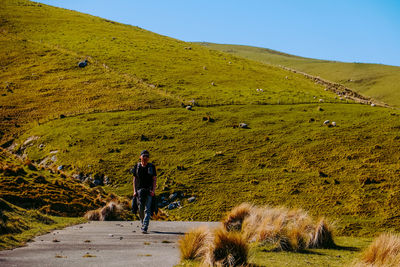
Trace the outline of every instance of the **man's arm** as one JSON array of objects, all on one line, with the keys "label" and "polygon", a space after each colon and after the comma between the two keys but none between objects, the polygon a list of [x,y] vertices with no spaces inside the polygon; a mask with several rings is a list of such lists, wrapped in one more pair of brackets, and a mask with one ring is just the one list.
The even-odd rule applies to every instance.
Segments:
[{"label": "man's arm", "polygon": [[138,183],[137,185],[138,181],[136,175],[137,165],[135,165],[130,171],[130,172],[133,176],[133,182],[132,180],[133,190],[133,196],[135,197],[137,193],[136,188],[138,188]]},{"label": "man's arm", "polygon": [[157,177],[155,176],[153,176],[153,183],[152,190],[150,192],[151,196],[154,196],[155,195],[156,185]]},{"label": "man's arm", "polygon": [[132,181],[133,187],[133,196],[135,197],[137,193],[136,190],[137,186],[136,185],[137,181],[136,176],[133,176],[133,183]]}]

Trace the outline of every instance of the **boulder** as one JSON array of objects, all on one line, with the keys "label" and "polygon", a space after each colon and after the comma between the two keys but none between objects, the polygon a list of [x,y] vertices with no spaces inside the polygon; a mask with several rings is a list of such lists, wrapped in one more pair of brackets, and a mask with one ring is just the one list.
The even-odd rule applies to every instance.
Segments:
[{"label": "boulder", "polygon": [[87,66],[88,61],[87,60],[83,60],[85,61],[82,61],[78,63],[78,67],[83,68]]},{"label": "boulder", "polygon": [[178,194],[176,191],[175,193],[174,193],[169,196],[169,200],[171,200],[171,201],[177,198]]},{"label": "boulder", "polygon": [[170,203],[167,208],[169,210],[171,210],[177,208],[177,207],[176,203]]},{"label": "boulder", "polygon": [[240,123],[239,126],[241,128],[248,128],[248,125],[245,123]]}]

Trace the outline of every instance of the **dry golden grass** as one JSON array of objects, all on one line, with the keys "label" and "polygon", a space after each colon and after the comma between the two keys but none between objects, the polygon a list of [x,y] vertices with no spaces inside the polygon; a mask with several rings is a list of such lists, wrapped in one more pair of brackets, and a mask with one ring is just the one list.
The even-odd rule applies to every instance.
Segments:
[{"label": "dry golden grass", "polygon": [[217,229],[211,233],[205,228],[199,228],[188,233],[179,241],[179,245],[181,253],[181,260],[200,260],[204,266],[241,266],[247,264],[248,259],[249,243],[256,242],[262,245],[269,245],[273,251],[300,251],[309,248],[331,248],[336,247],[333,238],[333,227],[323,217],[316,222],[306,211],[299,209],[290,209],[282,207],[258,207],[247,203],[243,203],[230,211],[222,221],[222,228]]},{"label": "dry golden grass", "polygon": [[365,267],[369,266],[374,267],[391,267],[400,266],[400,236],[397,234],[383,233],[373,241],[369,247],[364,251],[359,261],[354,264],[354,266],[359,267]]},{"label": "dry golden grass", "polygon": [[100,213],[98,209],[96,210],[91,210],[85,213],[84,218],[85,218],[92,221],[99,221],[100,219]]},{"label": "dry golden grass", "polygon": [[274,245],[276,250],[295,251],[302,250],[308,248],[330,248],[335,246],[333,239],[333,227],[327,223],[326,219],[320,219],[317,223],[304,211],[300,209],[294,209],[267,207],[256,207],[249,204],[243,204],[233,209],[224,220],[224,226],[227,231],[240,231],[248,242],[257,242],[266,243]]},{"label": "dry golden grass", "polygon": [[122,208],[120,204],[114,201],[110,201],[112,202],[107,203],[107,205],[101,209],[100,214],[100,219],[101,221],[105,221],[110,220],[117,219],[120,212]]},{"label": "dry golden grass", "polygon": [[123,209],[122,205],[117,201],[119,200],[113,200],[109,202],[103,207],[95,210],[91,210],[85,213],[84,217],[89,220],[98,221],[107,221],[120,219],[120,216]]},{"label": "dry golden grass", "polygon": [[167,220],[168,218],[168,214],[164,211],[160,209],[159,209],[157,213],[158,214],[153,214],[151,217],[152,220]]},{"label": "dry golden grass", "polygon": [[325,218],[321,218],[317,224],[316,228],[315,229],[311,240],[310,241],[309,247],[314,248],[331,248],[335,247],[335,244],[333,238],[333,234],[332,225],[331,225],[327,222]]},{"label": "dry golden grass", "polygon": [[226,217],[223,221],[224,226],[227,231],[231,231],[233,230],[240,231],[242,228],[242,224],[245,218],[247,218],[250,214],[253,209],[252,205],[248,203],[243,203],[238,206],[234,208],[228,213]]},{"label": "dry golden grass", "polygon": [[281,234],[275,237],[278,240],[277,247],[278,250],[289,251],[300,251],[305,249],[309,246],[308,245],[307,233],[296,227],[294,227],[287,229],[283,229]]},{"label": "dry golden grass", "polygon": [[229,232],[224,229],[216,229],[214,232],[214,239],[212,245],[210,245],[208,251],[207,256],[204,263],[205,263],[211,266],[243,266],[247,265],[249,248],[246,238],[239,232]]},{"label": "dry golden grass", "polygon": [[182,262],[184,260],[196,260],[204,258],[206,254],[210,241],[210,231],[204,227],[199,227],[201,228],[194,229],[185,234],[183,238],[179,240],[178,245],[179,243],[179,248]]},{"label": "dry golden grass", "polygon": [[89,188],[76,179],[64,175],[57,172],[50,173],[46,168],[46,170],[38,168],[31,160],[27,159],[23,160],[5,150],[0,147],[0,196],[6,201],[25,209],[36,209],[45,214],[57,216],[76,217],[80,217],[88,210],[95,209],[106,204],[104,200],[108,195],[99,187],[95,188]]}]

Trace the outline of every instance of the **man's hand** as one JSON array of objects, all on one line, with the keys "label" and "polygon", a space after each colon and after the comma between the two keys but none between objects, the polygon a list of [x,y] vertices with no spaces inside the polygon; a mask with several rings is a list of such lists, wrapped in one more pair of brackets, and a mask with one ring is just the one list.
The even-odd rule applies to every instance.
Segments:
[{"label": "man's hand", "polygon": [[150,191],[150,195],[153,196],[155,195],[155,192],[154,191]]}]

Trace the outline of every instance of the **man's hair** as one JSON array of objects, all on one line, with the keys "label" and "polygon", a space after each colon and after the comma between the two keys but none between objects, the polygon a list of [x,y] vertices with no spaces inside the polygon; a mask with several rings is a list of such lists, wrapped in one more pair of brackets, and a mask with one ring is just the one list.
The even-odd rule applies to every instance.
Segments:
[{"label": "man's hair", "polygon": [[145,155],[150,156],[149,152],[146,150],[142,150],[144,151],[141,151],[140,155],[143,156],[141,155]]}]

